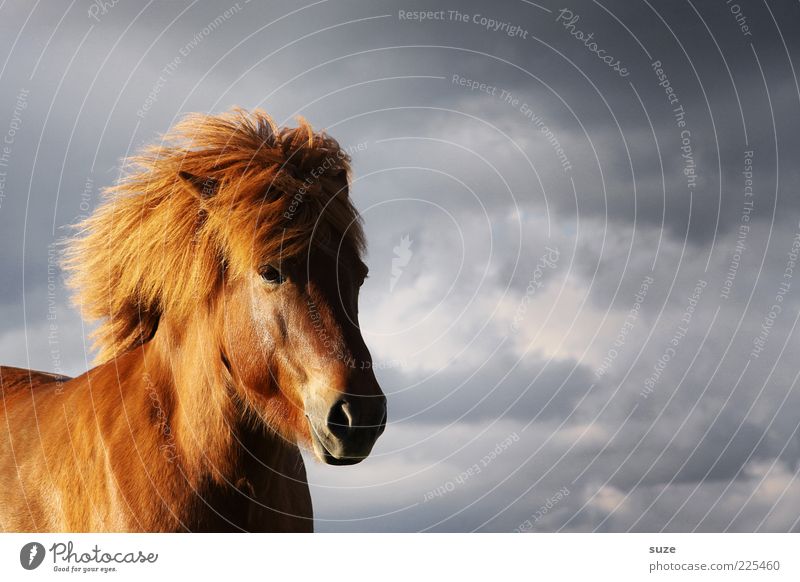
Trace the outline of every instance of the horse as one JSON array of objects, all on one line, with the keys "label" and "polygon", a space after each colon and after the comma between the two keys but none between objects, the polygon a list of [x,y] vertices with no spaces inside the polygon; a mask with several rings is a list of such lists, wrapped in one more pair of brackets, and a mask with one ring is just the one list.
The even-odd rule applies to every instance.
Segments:
[{"label": "horse", "polygon": [[315,131],[301,117],[297,127],[279,127],[264,111],[235,108],[221,114],[191,114],[131,159],[117,184],[105,190],[101,204],[64,243],[61,264],[75,304],[85,319],[95,323],[96,366],[76,378],[1,366],[2,426],[0,433],[0,527],[7,532],[182,532],[208,531],[313,532],[313,513],[301,447],[327,465],[351,465],[366,459],[386,425],[386,400],[376,379],[358,321],[358,294],[368,270],[363,260],[365,241],[361,219],[350,198],[350,157],[328,133]]}]

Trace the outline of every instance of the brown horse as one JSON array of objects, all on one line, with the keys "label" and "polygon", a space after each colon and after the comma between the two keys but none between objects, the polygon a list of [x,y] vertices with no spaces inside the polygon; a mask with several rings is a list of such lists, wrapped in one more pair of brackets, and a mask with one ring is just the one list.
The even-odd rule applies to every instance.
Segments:
[{"label": "brown horse", "polygon": [[359,218],[349,198],[349,158],[335,140],[301,122],[300,127],[279,129],[264,112],[237,110],[219,116],[191,115],[163,139],[134,159],[128,177],[106,192],[107,198],[67,245],[64,266],[83,316],[100,322],[95,334],[99,365],[74,379],[7,367],[0,369],[2,408],[0,432],[0,527],[6,531],[312,531],[314,521],[300,446],[310,445],[318,459],[332,465],[353,464],[367,457],[386,424],[386,402],[372,372],[370,356],[358,327],[357,296],[367,270],[361,259],[364,243]]}]

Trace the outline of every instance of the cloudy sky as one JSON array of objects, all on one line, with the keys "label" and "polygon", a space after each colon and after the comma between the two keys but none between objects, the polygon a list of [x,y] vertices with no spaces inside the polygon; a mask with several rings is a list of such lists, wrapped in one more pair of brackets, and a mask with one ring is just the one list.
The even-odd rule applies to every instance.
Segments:
[{"label": "cloudy sky", "polygon": [[[51,262],[51,245],[97,205],[100,191],[118,178],[121,160],[191,111],[220,112],[234,105],[265,108],[281,124],[300,114],[353,150],[355,180],[352,193],[366,223],[371,273],[361,295],[361,323],[389,404],[389,425],[369,460],[352,467],[308,466],[319,531],[800,531],[800,366],[798,332],[800,224],[800,92],[795,65],[800,63],[800,5],[795,1],[597,1],[411,2],[324,0],[314,2],[80,1],[13,1],[0,4],[0,252],[0,349],[3,364],[79,374],[91,359],[83,327]],[[48,307],[55,304],[57,332],[49,335]]]}]

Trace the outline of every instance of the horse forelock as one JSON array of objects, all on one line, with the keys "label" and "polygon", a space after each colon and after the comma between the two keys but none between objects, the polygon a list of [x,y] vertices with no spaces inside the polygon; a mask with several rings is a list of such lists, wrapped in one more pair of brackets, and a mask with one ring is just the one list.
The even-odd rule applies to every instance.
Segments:
[{"label": "horse forelock", "polygon": [[315,132],[303,118],[295,128],[279,128],[263,110],[247,111],[238,108],[220,115],[191,114],[156,144],[130,160],[129,172],[116,186],[106,189],[104,201],[89,218],[78,225],[79,235],[68,241],[63,262],[75,302],[85,318],[101,322],[93,335],[99,361],[107,361],[150,339],[164,313],[179,319],[192,316],[199,302],[210,301],[225,277],[241,277],[261,265],[305,253],[311,244],[325,244],[335,235],[358,254],[364,245],[360,219],[351,202],[348,190],[350,159],[335,140],[323,132]]}]

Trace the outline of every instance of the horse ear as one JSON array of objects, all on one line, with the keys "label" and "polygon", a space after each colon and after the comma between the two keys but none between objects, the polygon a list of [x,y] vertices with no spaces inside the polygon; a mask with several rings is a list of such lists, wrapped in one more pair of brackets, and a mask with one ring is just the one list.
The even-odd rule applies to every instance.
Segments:
[{"label": "horse ear", "polygon": [[188,183],[201,199],[208,199],[216,194],[218,183],[214,178],[205,178],[188,173],[190,172],[181,171],[180,170],[179,175],[181,179]]}]

